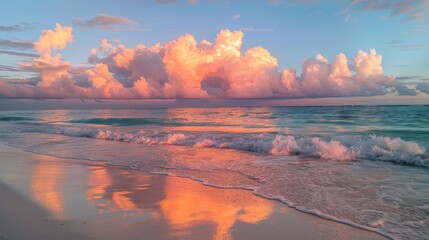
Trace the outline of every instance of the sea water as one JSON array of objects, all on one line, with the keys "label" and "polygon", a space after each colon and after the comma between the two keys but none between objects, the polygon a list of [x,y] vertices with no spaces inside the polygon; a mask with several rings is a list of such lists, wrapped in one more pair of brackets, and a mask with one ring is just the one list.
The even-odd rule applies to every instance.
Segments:
[{"label": "sea water", "polygon": [[130,109],[4,111],[0,111],[0,142],[29,151],[61,157],[102,161],[156,174],[166,174],[191,178],[217,187],[240,188],[248,189],[263,197],[277,199],[298,210],[365,229],[378,232],[388,237],[400,239],[428,239],[429,232],[429,106],[332,106],[326,107],[261,107]]}]

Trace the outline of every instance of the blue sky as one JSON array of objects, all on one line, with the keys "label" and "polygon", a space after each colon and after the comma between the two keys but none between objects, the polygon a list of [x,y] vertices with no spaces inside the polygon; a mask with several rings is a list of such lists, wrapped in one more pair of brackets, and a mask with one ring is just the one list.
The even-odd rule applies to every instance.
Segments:
[{"label": "blue sky", "polygon": [[[186,33],[190,33],[198,40],[206,39],[213,42],[220,29],[240,30],[244,32],[243,50],[256,46],[262,46],[278,59],[279,68],[293,68],[300,72],[301,65],[305,58],[311,58],[320,53],[331,61],[340,51],[348,56],[350,61],[360,50],[368,51],[374,47],[383,58],[384,73],[396,75],[401,82],[414,84],[429,78],[429,1],[410,1],[407,7],[401,1],[367,1],[349,1],[345,0],[319,1],[255,1],[175,1],[126,0],[66,1],[15,1],[0,1],[0,26],[7,27],[18,26],[20,31],[0,30],[0,40],[6,40],[36,42],[44,29],[53,29],[57,22],[64,26],[73,26],[73,42],[61,51],[62,56],[74,66],[87,66],[87,60],[91,49],[98,46],[100,39],[118,40],[127,47],[131,48],[140,43],[150,46],[158,42],[164,43],[173,40]],[[85,22],[99,14],[103,14],[125,18],[135,23],[114,26],[120,29],[102,29],[95,27],[80,27],[73,23],[73,19],[80,18]],[[0,65],[15,66],[21,62],[29,61],[29,57],[18,57],[3,52],[0,56]],[[24,77],[21,73],[0,71],[0,77]],[[36,53],[31,49],[13,49],[0,45],[0,50]]]}]

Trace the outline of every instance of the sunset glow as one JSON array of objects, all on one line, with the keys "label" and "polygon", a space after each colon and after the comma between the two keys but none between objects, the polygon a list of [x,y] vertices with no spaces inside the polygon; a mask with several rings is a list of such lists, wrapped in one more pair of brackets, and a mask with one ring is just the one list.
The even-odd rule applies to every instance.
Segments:
[{"label": "sunset glow", "polygon": [[[103,32],[96,30],[118,31],[142,33],[153,30],[141,28],[142,23],[124,17],[105,14],[99,14],[92,18],[73,17],[72,24],[65,22],[52,22],[50,26],[42,31],[38,38],[33,38],[36,57],[16,61],[17,67],[34,75],[30,80],[21,75],[17,78],[0,77],[0,98],[70,98],[93,99],[202,98],[302,98],[371,96],[386,95],[407,96],[426,95],[428,84],[424,81],[404,82],[408,77],[396,76],[395,71],[384,71],[382,51],[376,51],[377,43],[369,47],[366,43],[353,52],[347,50],[349,56],[343,53],[343,49],[339,46],[333,56],[333,46],[322,45],[320,51],[300,59],[301,70],[291,66],[279,65],[279,61],[283,61],[284,53],[269,50],[263,40],[258,42],[252,39],[254,34],[270,34],[281,29],[259,29],[252,27],[230,27],[231,24],[239,22],[244,25],[245,12],[232,16],[230,24],[226,24],[208,38],[203,40],[198,32],[193,33],[185,32],[167,40],[140,38],[133,40],[138,43],[134,45],[123,43],[120,38],[114,39],[105,38]],[[86,52],[80,52],[79,56],[86,55],[80,60],[81,64],[73,63],[61,54],[71,43],[80,45],[88,31],[95,31],[100,46],[93,46]],[[346,16],[343,24],[355,25],[361,16],[353,8],[364,7],[367,3],[353,3],[349,7],[345,6],[341,12]],[[412,24],[419,25],[427,16],[417,9],[405,11],[398,4],[396,11],[397,15],[414,20]],[[268,11],[272,11],[274,7],[282,8],[289,5],[288,1],[267,2]],[[210,7],[209,3],[176,3],[172,0],[173,5],[193,7]],[[289,6],[298,9],[308,4],[317,6],[318,3],[305,3]],[[5,42],[7,47],[20,47],[22,43]],[[329,59],[323,55],[325,48],[329,48]],[[251,45],[246,43],[247,35],[250,35]],[[164,6],[160,3],[156,7],[163,8],[173,6]],[[305,45],[297,45],[296,48],[305,48]],[[330,8],[342,8],[340,4]],[[127,42],[130,37],[123,35]],[[423,79],[429,77],[424,75],[419,77]],[[421,47],[427,50],[426,43]],[[9,70],[4,68],[7,76]],[[218,3],[210,3],[218,7]]]},{"label": "sunset glow", "polygon": [[229,240],[308,239],[398,239],[421,240],[429,236],[429,29],[429,0],[97,0],[52,1],[0,0],[0,167],[0,239],[101,239],[106,240],[139,239]]}]

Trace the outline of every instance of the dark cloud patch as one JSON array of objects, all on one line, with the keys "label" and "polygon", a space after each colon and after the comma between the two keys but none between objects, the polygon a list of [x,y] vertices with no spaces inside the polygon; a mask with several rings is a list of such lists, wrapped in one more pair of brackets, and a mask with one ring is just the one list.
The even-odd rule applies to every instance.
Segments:
[{"label": "dark cloud patch", "polygon": [[14,32],[25,31],[30,30],[34,28],[35,27],[28,23],[20,23],[22,24],[10,25],[4,25],[0,26],[0,32]]},{"label": "dark cloud patch", "polygon": [[403,84],[397,84],[395,87],[395,88],[399,95],[406,96],[413,96],[417,95],[417,92],[413,89],[409,88]]},{"label": "dark cloud patch", "polygon": [[390,67],[397,68],[407,68],[412,66],[410,65],[395,65]]},{"label": "dark cloud patch", "polygon": [[392,40],[385,43],[385,44],[396,48],[401,50],[408,51],[419,50],[424,49],[429,47],[429,43],[405,43],[401,41],[397,40]]},{"label": "dark cloud patch", "polygon": [[104,14],[100,14],[93,17],[91,18],[86,20],[83,18],[76,18],[72,20],[73,25],[77,27],[84,28],[88,28],[108,30],[143,30],[143,29],[132,27],[134,28],[124,28],[124,26],[135,26],[139,24],[127,18],[120,17]]},{"label": "dark cloud patch", "polygon": [[390,13],[387,17],[402,17],[403,20],[408,21],[413,21],[421,19],[428,16],[429,5],[429,1],[425,0],[353,0],[349,6],[348,10],[350,11],[354,10],[369,11],[387,11]]},{"label": "dark cloud patch", "polygon": [[176,3],[176,0],[156,0],[157,3],[162,4],[172,4]]},{"label": "dark cloud patch", "polygon": [[22,41],[10,40],[4,39],[0,39],[0,48],[3,49],[13,49],[24,50],[33,49],[34,47],[34,43],[32,42]]},{"label": "dark cloud patch", "polygon": [[416,80],[420,78],[420,76],[402,76],[400,77],[396,77],[396,80],[401,81]]},{"label": "dark cloud patch", "polygon": [[22,79],[9,79],[7,80],[9,84],[24,85],[24,84],[27,85],[36,86],[39,81],[40,81],[40,77],[36,76],[38,77],[33,77]]},{"label": "dark cloud patch", "polygon": [[429,83],[425,82],[420,82],[422,83],[417,84],[416,89],[422,92],[429,94]]},{"label": "dark cloud patch", "polygon": [[277,5],[275,4],[285,4],[294,5],[301,4],[316,3],[320,1],[318,0],[269,0],[267,1],[271,4]]},{"label": "dark cloud patch", "polygon": [[18,52],[14,51],[0,50],[0,55],[2,54],[15,56],[22,57],[33,57],[31,58],[39,57],[39,55],[37,54],[32,53]]},{"label": "dark cloud patch", "polygon": [[13,66],[4,65],[0,64],[0,72],[21,72],[24,70],[21,67]]}]

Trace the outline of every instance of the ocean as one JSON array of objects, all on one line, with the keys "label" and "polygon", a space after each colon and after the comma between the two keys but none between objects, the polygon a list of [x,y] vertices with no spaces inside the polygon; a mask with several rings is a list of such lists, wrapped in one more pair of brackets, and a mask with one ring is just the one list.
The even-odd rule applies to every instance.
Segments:
[{"label": "ocean", "polygon": [[77,160],[101,161],[155,174],[165,174],[191,178],[216,187],[248,189],[261,197],[278,200],[297,210],[379,233],[394,239],[429,239],[429,106],[324,106],[320,107],[258,107],[202,108],[122,109],[0,111],[0,142],[32,152]]}]

